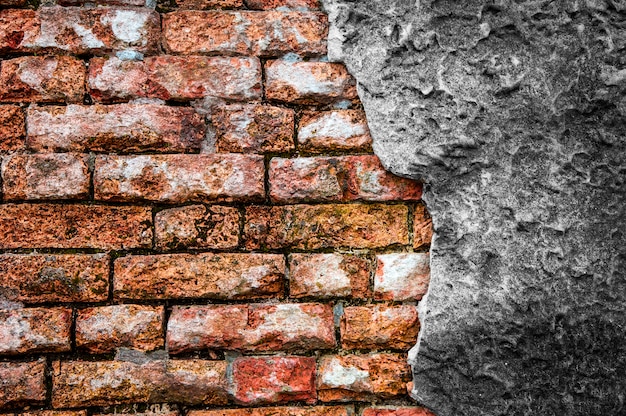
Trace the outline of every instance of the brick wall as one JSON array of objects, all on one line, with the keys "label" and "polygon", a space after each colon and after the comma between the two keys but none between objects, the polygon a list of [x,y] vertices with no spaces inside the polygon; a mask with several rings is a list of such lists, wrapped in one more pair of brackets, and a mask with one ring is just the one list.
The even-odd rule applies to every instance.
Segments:
[{"label": "brick wall", "polygon": [[371,141],[353,80],[342,65],[325,61],[327,21],[316,0],[182,0],[157,5],[141,0],[101,0],[96,8],[79,0],[64,0],[38,7],[23,0],[0,0],[0,146],[2,193],[0,208],[0,413],[45,416],[78,416],[135,413],[186,416],[349,416],[421,416],[428,412],[411,404],[405,389],[410,376],[405,353],[415,343],[419,324],[415,305],[428,288],[430,220],[421,201],[421,185],[387,173],[371,151]]}]

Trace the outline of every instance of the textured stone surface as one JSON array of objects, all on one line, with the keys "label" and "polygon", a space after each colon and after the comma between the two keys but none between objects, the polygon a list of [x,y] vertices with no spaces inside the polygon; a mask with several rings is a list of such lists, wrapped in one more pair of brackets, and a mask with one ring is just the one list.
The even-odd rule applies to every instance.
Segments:
[{"label": "textured stone surface", "polygon": [[300,120],[297,138],[300,149],[307,152],[318,153],[337,151],[371,152],[372,141],[364,112],[359,110],[336,110],[336,111],[304,113]]},{"label": "textured stone surface", "polygon": [[282,293],[285,270],[285,263],[283,255],[265,254],[207,254],[194,255],[188,254],[178,254],[154,256],[128,256],[116,260],[114,268],[114,294],[116,298],[125,299],[210,298],[215,299],[238,299],[271,297]]},{"label": "textured stone surface", "polygon": [[326,54],[327,18],[326,14],[317,12],[249,12],[181,11],[163,15],[163,29],[164,47],[166,51],[175,54],[217,54],[228,55],[233,54],[275,57],[294,52],[303,55],[322,55]]},{"label": "textured stone surface", "polygon": [[11,355],[27,353],[48,352],[62,352],[70,350],[70,327],[72,319],[72,310],[67,308],[27,308],[23,309],[0,310],[0,355]]},{"label": "textured stone surface", "polygon": [[463,7],[452,1],[352,1],[326,0],[325,5],[331,16],[329,41],[330,59],[343,59],[358,81],[376,152],[385,166],[397,174],[427,181],[424,199],[434,220],[435,235],[431,248],[431,281],[428,295],[421,302],[422,331],[418,345],[411,355],[414,377],[412,396],[440,416],[534,414],[623,414],[626,385],[626,245],[626,214],[623,202],[626,191],[626,110],[623,59],[626,43],[623,5],[616,2],[489,2],[480,0],[464,2]]},{"label": "textured stone surface", "polygon": [[27,144],[28,148],[37,152],[56,152],[60,151],[83,152],[87,151],[133,153],[150,151],[161,152],[179,152],[184,153],[199,150],[204,137],[206,128],[202,117],[189,108],[149,105],[120,104],[105,106],[100,105],[86,106],[79,105],[57,106],[32,106],[27,109],[28,131]]},{"label": "textured stone surface", "polygon": [[19,406],[43,404],[46,399],[45,372],[46,363],[43,358],[37,361],[21,362],[0,362],[0,408],[10,408]]},{"label": "textured stone surface", "polygon": [[87,255],[19,254],[1,254],[0,259],[0,299],[26,303],[63,302],[93,302],[106,300],[108,293],[108,257],[104,254]]},{"label": "textured stone surface", "polygon": [[24,145],[24,138],[26,133],[25,128],[25,116],[23,111],[20,107],[12,105],[0,105],[0,153],[4,153],[21,149]]},{"label": "textured stone surface", "polygon": [[270,407],[247,409],[234,409],[189,411],[189,416],[351,416],[355,413],[351,407],[341,406],[317,406],[313,407]]},{"label": "textured stone surface", "polygon": [[410,369],[407,364],[404,356],[397,354],[369,354],[367,355],[330,355],[321,357],[319,362],[317,384],[319,399],[323,401],[336,401],[369,400],[373,398],[388,398],[405,394],[406,390],[406,383],[410,378]]}]

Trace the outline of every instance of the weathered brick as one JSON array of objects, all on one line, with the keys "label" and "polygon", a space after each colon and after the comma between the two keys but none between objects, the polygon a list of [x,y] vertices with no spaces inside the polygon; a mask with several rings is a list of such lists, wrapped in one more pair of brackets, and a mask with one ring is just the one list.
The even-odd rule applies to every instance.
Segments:
[{"label": "weathered brick", "polygon": [[199,151],[206,132],[203,117],[190,108],[145,104],[121,104],[104,106],[100,105],[86,106],[79,105],[57,106],[31,106],[28,110],[28,129],[27,146],[32,150],[39,152],[51,152],[60,151],[83,152],[89,151],[133,153],[149,151],[164,152],[184,152]]},{"label": "weathered brick", "polygon": [[266,10],[279,9],[283,10],[287,9],[298,10],[320,10],[320,4],[319,0],[247,0],[246,2],[248,9],[261,10]]},{"label": "weathered brick", "polygon": [[138,364],[121,361],[88,362],[84,361],[54,362],[53,369],[52,405],[56,408],[69,407],[105,406],[116,404],[142,402],[148,403],[181,402],[191,405],[208,404],[223,404],[227,403],[226,361],[186,360],[156,360]]},{"label": "weathered brick", "polygon": [[[2,61],[0,65],[0,102],[67,102],[71,103],[82,102],[85,91],[86,68],[83,62],[75,58],[67,56],[25,56]],[[0,10],[0,16],[5,11]]]},{"label": "weathered brick", "polygon": [[421,299],[428,289],[430,273],[429,258],[429,253],[392,253],[394,254],[377,255],[377,267],[374,280],[374,295],[376,299],[399,301],[417,300]]},{"label": "weathered brick", "polygon": [[94,4],[100,6],[116,6],[145,7],[154,9],[157,3],[153,0],[98,0],[94,1],[86,0],[56,0],[56,4],[64,6],[81,6],[90,5]]},{"label": "weathered brick", "polygon": [[25,0],[0,0],[0,6],[7,7],[7,6],[12,7],[18,7],[26,5],[27,1]]},{"label": "weathered brick", "polygon": [[290,254],[289,259],[289,282],[290,296],[295,298],[308,297],[326,298],[331,297],[341,297],[364,298],[371,296],[370,281],[371,265],[368,260],[352,255],[328,254]]},{"label": "weathered brick", "polygon": [[315,379],[316,363],[314,357],[292,357],[276,356],[274,357],[239,357],[233,363],[233,397],[238,404],[249,405],[298,401],[303,401],[307,403],[314,403],[316,399]]},{"label": "weathered brick", "polygon": [[190,298],[231,299],[251,299],[277,296],[282,293],[285,264],[283,255],[263,254],[217,254],[205,253],[196,255],[186,254],[178,254],[151,256],[128,256],[117,259],[114,268],[114,296],[119,299],[167,299]]},{"label": "weathered brick", "polygon": [[396,176],[386,171],[376,156],[372,155],[362,156],[324,157],[298,158],[292,159],[272,158],[269,169],[270,195],[273,202],[286,203],[327,201],[352,201],[356,200],[375,201],[390,201],[394,200],[411,201],[420,200],[422,193],[422,185],[416,181]]},{"label": "weathered brick", "polygon": [[39,359],[41,360],[28,362],[0,362],[0,408],[9,408],[21,406],[32,406],[45,403],[46,397],[45,374],[46,363],[44,359]]},{"label": "weathered brick", "polygon": [[87,411],[85,410],[76,411],[64,410],[57,410],[59,411],[51,410],[40,410],[36,411],[30,411],[17,414],[20,416],[87,416]]},{"label": "weathered brick", "polygon": [[193,205],[163,210],[156,214],[155,221],[156,248],[163,250],[181,248],[197,248],[230,249],[236,248],[239,243],[239,227],[240,215],[238,209],[233,207]]},{"label": "weathered brick", "polygon": [[317,12],[259,12],[179,11],[163,15],[163,28],[164,46],[167,52],[178,54],[235,54],[259,56],[281,56],[287,53],[293,52],[303,55],[326,55],[326,40],[328,29],[328,20],[326,14]]},{"label": "weathered brick", "polygon": [[301,151],[315,153],[343,151],[360,152],[372,152],[372,140],[367,123],[365,113],[359,110],[337,110],[324,112],[310,112],[304,113],[300,120],[297,138]]},{"label": "weathered brick", "polygon": [[258,155],[223,154],[219,155],[177,155],[118,156],[117,155],[96,156],[94,176],[94,195],[96,200],[113,201],[155,201],[173,203],[188,202],[258,201],[264,199],[264,159]]},{"label": "weathered brick", "polygon": [[266,99],[295,104],[305,104],[309,105],[326,104],[344,100],[352,100],[357,98],[356,85],[354,78],[350,75],[343,64],[323,62],[295,62],[284,60],[267,61],[265,66],[266,80]]},{"label": "weathered brick", "polygon": [[264,351],[304,351],[333,348],[336,344],[334,332],[333,311],[329,305],[302,303],[304,304],[252,305],[221,305],[174,307],[168,323],[167,338],[167,345],[170,353],[177,353],[207,349],[222,349],[259,352]]},{"label": "weathered brick", "polygon": [[95,414],[95,416],[178,416],[181,414],[176,410],[175,406],[170,406],[166,404],[155,404],[147,408],[145,412],[135,412],[129,409],[127,413],[123,413],[115,409],[106,409],[109,410],[113,410],[116,412],[114,413]]},{"label": "weathered brick", "polygon": [[198,10],[209,9],[236,9],[243,8],[244,4],[243,0],[175,0],[176,3],[179,9],[183,10],[188,9]]},{"label": "weathered brick", "polygon": [[411,379],[410,369],[407,364],[404,356],[397,354],[372,354],[368,355],[324,356],[319,361],[317,381],[318,396],[321,401],[377,400],[394,397],[406,394],[406,383]]},{"label": "weathered brick", "polygon": [[70,350],[70,327],[72,319],[72,310],[65,308],[27,308],[19,309],[0,310],[0,354],[12,355],[26,353],[49,352],[62,352]]},{"label": "weathered brick", "polygon": [[353,416],[354,412],[351,407],[341,406],[316,406],[314,407],[274,407],[248,408],[213,410],[192,410],[188,412],[188,416]]},{"label": "weathered brick", "polygon": [[88,165],[88,156],[63,153],[58,154],[32,155],[17,154],[3,158],[1,169],[3,195],[6,200],[41,200],[64,199],[83,199],[89,196],[90,176]]},{"label": "weathered brick", "polygon": [[160,20],[157,12],[144,8],[115,8],[103,7],[95,8],[63,7],[55,6],[53,7],[42,7],[38,11],[9,9],[0,11],[0,48],[0,53],[16,52],[63,51],[75,54],[100,54],[118,50],[132,50],[144,53],[158,53],[160,34]]},{"label": "weathered brick", "polygon": [[212,122],[216,129],[216,148],[218,152],[257,153],[283,153],[292,151],[295,147],[293,138],[294,132],[294,110],[262,105],[230,105],[219,108],[212,116]]},{"label": "weathered brick", "polygon": [[11,105],[0,105],[0,153],[10,152],[22,149],[24,146],[24,140],[26,132],[25,125],[25,118],[23,110],[20,107]]},{"label": "weathered brick", "polygon": [[423,205],[418,205],[415,209],[413,232],[414,234],[414,240],[413,245],[415,249],[421,249],[430,246],[433,233],[433,227],[432,220],[425,206]]},{"label": "weathered brick", "polygon": [[54,302],[93,302],[106,300],[108,291],[108,256],[101,254],[90,255],[24,254],[1,254],[0,259],[0,297],[10,301],[29,303]]},{"label": "weathered brick", "polygon": [[420,407],[388,407],[382,408],[376,407],[378,408],[367,408],[363,410],[362,416],[435,416],[435,414],[424,408]]},{"label": "weathered brick", "polygon": [[399,305],[395,306],[379,305],[369,305],[367,306],[351,306],[345,308],[340,324],[341,336],[341,344],[344,349],[384,349],[407,350],[415,345],[419,329],[419,322],[416,307],[411,305]]},{"label": "weathered brick", "polygon": [[144,207],[122,207],[87,205],[29,204],[6,204],[0,206],[0,248],[10,249],[15,248],[87,248],[114,249],[150,247],[152,239],[151,224],[152,226],[151,209]]},{"label": "weathered brick", "polygon": [[78,310],[76,321],[76,346],[91,353],[105,353],[123,347],[149,351],[163,347],[164,343],[163,325],[164,313],[164,307],[159,307],[136,305],[114,305],[110,306],[88,308]]},{"label": "weathered brick", "polygon": [[407,215],[409,210],[403,205],[386,205],[378,204],[362,205],[358,204],[332,205],[296,205],[272,207],[260,206],[253,206],[246,208],[246,221],[244,229],[245,245],[247,249],[276,249],[280,248],[313,249],[334,247],[375,248],[408,243]]},{"label": "weathered brick", "polygon": [[257,58],[243,57],[215,57],[193,56],[184,57],[170,56],[146,57],[143,61],[125,61],[115,58],[106,59],[94,58],[90,62],[88,85],[91,96],[97,101],[125,101],[136,98],[152,98],[183,101],[208,97],[215,97],[232,100],[256,100],[261,98],[261,64]]}]

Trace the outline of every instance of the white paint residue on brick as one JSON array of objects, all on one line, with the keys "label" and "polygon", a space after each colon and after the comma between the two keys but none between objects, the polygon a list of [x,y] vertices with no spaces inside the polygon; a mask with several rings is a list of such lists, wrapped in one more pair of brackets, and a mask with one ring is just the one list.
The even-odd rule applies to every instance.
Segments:
[{"label": "white paint residue on brick", "polygon": [[380,181],[382,172],[378,171],[365,170],[360,162],[356,167],[357,176],[359,179],[359,187],[362,193],[367,193],[375,195],[379,195],[384,194],[386,189],[382,185]]},{"label": "white paint residue on brick", "polygon": [[409,286],[415,284],[418,275],[428,274],[428,255],[423,253],[397,253],[395,254],[377,255],[378,267],[375,280],[375,292],[383,292],[401,293],[407,290]]},{"label": "white paint residue on brick", "polygon": [[299,304],[278,304],[274,312],[264,316],[264,322],[252,330],[246,330],[246,337],[250,343],[255,344],[255,340],[275,331],[279,331],[283,336],[286,342],[302,337],[304,334],[308,334],[312,331],[316,332],[318,328],[322,327],[322,322],[319,317],[310,315],[304,312]]},{"label": "white paint residue on brick", "polygon": [[339,112],[332,112],[301,128],[298,133],[298,138],[301,143],[309,139],[317,137],[328,137],[336,139],[343,139],[367,134],[368,130],[364,124],[357,124],[353,123]]},{"label": "white paint residue on brick", "polygon": [[251,285],[252,288],[261,288],[264,284],[264,280],[267,276],[271,274],[270,268],[266,265],[260,265],[251,267],[245,270],[241,274],[242,280]]},{"label": "white paint residue on brick", "polygon": [[312,273],[311,280],[307,279],[308,294],[331,294],[334,296],[347,296],[351,294],[351,282],[349,277],[345,271],[341,268],[342,256],[334,254],[321,254],[319,257],[320,261],[315,264],[315,268]]},{"label": "white paint residue on brick", "polygon": [[114,15],[110,23],[112,31],[117,38],[128,43],[134,43],[141,39],[144,33],[143,32],[148,16],[147,14],[139,13],[129,10],[116,10]]},{"label": "white paint residue on brick", "polygon": [[369,373],[353,366],[344,367],[339,360],[333,359],[328,367],[328,371],[324,372],[322,376],[322,383],[326,386],[333,388],[340,388],[353,385],[360,382],[369,382]]},{"label": "white paint residue on brick", "polygon": [[30,325],[28,321],[17,316],[9,316],[4,322],[0,322],[0,339],[2,339],[2,343],[0,346],[0,352],[14,351],[21,347],[24,341],[32,339],[32,333]]},{"label": "white paint residue on brick", "polygon": [[85,47],[93,49],[99,48],[103,48],[105,45],[101,40],[96,37],[90,29],[82,26],[77,23],[73,23],[72,27],[77,35],[80,36],[82,42]]},{"label": "white paint residue on brick", "polygon": [[33,89],[39,91],[41,90],[41,85],[45,80],[52,79],[54,75],[54,71],[56,70],[58,63],[56,59],[47,59],[43,61],[43,65],[34,64],[28,61],[20,62],[17,72],[21,81]]},{"label": "white paint residue on brick", "polygon": [[273,64],[268,72],[268,78],[289,84],[292,87],[301,94],[330,94],[338,87],[331,81],[322,81],[316,78],[311,72],[309,66],[305,66],[304,63],[300,64],[296,63],[282,61],[278,61]]}]

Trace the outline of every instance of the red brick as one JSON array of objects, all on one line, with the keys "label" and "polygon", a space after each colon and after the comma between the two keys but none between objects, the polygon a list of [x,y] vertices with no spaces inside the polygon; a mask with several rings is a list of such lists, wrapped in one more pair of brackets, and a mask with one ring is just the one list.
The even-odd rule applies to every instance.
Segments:
[{"label": "red brick", "polygon": [[321,6],[319,0],[247,0],[246,2],[249,9],[260,10],[284,9],[301,10],[319,10]]},{"label": "red brick", "polygon": [[182,248],[201,248],[224,249],[235,249],[239,243],[239,227],[240,215],[238,209],[233,207],[194,205],[163,210],[157,213],[155,219],[156,248],[163,250]]},{"label": "red brick", "polygon": [[328,29],[328,20],[326,14],[317,12],[251,12],[179,11],[163,15],[163,28],[164,46],[167,52],[178,54],[234,54],[260,56],[281,56],[287,53],[293,52],[303,55],[326,55],[326,40]]},{"label": "red brick", "polygon": [[0,105],[0,153],[15,151],[20,150],[24,147],[24,140],[26,132],[25,125],[25,118],[23,110],[20,107],[11,105]]},{"label": "red brick", "polygon": [[178,155],[112,156],[96,156],[94,178],[94,192],[96,200],[113,201],[154,201],[176,203],[191,201],[200,202],[258,201],[264,198],[264,164],[262,156],[229,154],[215,155]]},{"label": "red brick", "polygon": [[145,53],[153,53],[158,52],[160,29],[159,15],[155,11],[143,8],[97,8],[57,7],[42,7],[38,11],[22,10],[0,10],[0,34],[0,53],[18,52],[61,51],[76,54],[100,54],[118,50],[133,50]]},{"label": "red brick", "polygon": [[423,205],[418,205],[415,210],[413,231],[414,235],[414,240],[413,245],[415,249],[421,249],[430,246],[433,233],[433,227],[432,220],[425,206]]},{"label": "red brick", "polygon": [[87,205],[27,204],[6,204],[0,206],[0,248],[10,249],[17,248],[83,248],[120,249],[150,247],[152,240],[151,224],[152,226],[151,209],[144,207],[122,207]]},{"label": "red brick", "polygon": [[403,355],[395,354],[372,354],[368,355],[323,356],[320,360],[318,368],[317,382],[318,396],[321,401],[331,401],[378,400],[400,396],[406,394],[406,384],[411,378],[410,370]]},{"label": "red brick", "polygon": [[188,416],[353,416],[354,412],[351,407],[341,406],[316,406],[314,407],[275,407],[227,409],[215,410],[192,410],[188,412]]},{"label": "red brick", "polygon": [[[110,411],[115,411],[115,413],[108,413],[95,414],[95,416],[178,416],[181,414],[176,410],[175,405],[170,408],[170,406],[166,404],[156,404],[156,405],[148,407],[145,412],[134,412],[134,409],[130,410],[126,413],[119,412],[118,409],[104,409]],[[122,411],[126,411],[125,407]]]},{"label": "red brick", "polygon": [[13,7],[18,7],[26,5],[27,1],[25,0],[0,0],[0,6],[4,6],[4,7],[8,6]]},{"label": "red brick", "polygon": [[[67,56],[50,56],[46,57],[26,56],[2,61],[0,68],[0,102],[82,102],[85,91],[86,68],[83,62],[75,58]],[[0,16],[6,11],[0,11]]]},{"label": "red brick", "polygon": [[362,416],[435,416],[435,414],[424,408],[420,407],[390,407],[386,408],[367,408],[363,410]]},{"label": "red brick", "polygon": [[0,297],[10,301],[29,303],[54,302],[94,302],[106,300],[108,291],[108,256],[101,254],[90,255],[24,254],[1,254],[0,259]]},{"label": "red brick", "polygon": [[114,296],[119,299],[168,299],[191,298],[228,299],[250,299],[276,296],[282,294],[285,263],[282,255],[266,254],[217,254],[205,253],[196,255],[188,254],[177,254],[153,256],[128,256],[116,260],[114,276]]},{"label": "red brick", "polygon": [[258,352],[263,351],[305,351],[334,348],[336,344],[334,332],[333,311],[329,305],[302,303],[304,304],[252,305],[221,305],[174,307],[168,323],[167,342],[169,353],[177,353],[207,349],[223,349]]},{"label": "red brick", "polygon": [[359,110],[338,110],[323,112],[310,112],[304,113],[300,120],[297,138],[300,150],[313,153],[344,151],[355,152],[372,152],[372,140],[367,123],[365,113]]},{"label": "red brick", "polygon": [[359,200],[370,201],[391,201],[395,200],[414,201],[421,199],[422,185],[417,182],[396,176],[386,171],[376,156],[372,155],[360,156],[326,157],[298,158],[292,159],[272,158],[269,169],[270,195],[273,202],[286,203],[333,201],[337,202]]},{"label": "red brick", "polygon": [[357,99],[356,84],[354,79],[347,71],[344,65],[338,63],[318,62],[293,62],[285,60],[267,61],[265,66],[266,80],[266,96],[268,100],[274,100],[294,104],[304,104],[309,105],[326,104],[344,100],[352,100]]},{"label": "red brick", "polygon": [[358,204],[342,205],[327,205],[298,205],[271,207],[261,206],[246,207],[246,221],[244,229],[245,246],[248,250],[290,248],[306,250],[335,247],[358,248],[376,248],[408,243],[407,215],[408,211],[405,206],[376,204],[362,205]]},{"label": "red brick", "polygon": [[91,96],[97,101],[125,101],[136,98],[153,98],[182,101],[210,97],[216,97],[231,100],[257,100],[261,98],[261,64],[257,58],[241,57],[214,57],[192,56],[187,57],[165,56],[147,57],[142,61],[125,61],[115,58],[106,59],[94,58],[90,62],[88,85]]},{"label": "red brick", "polygon": [[84,199],[88,197],[90,182],[90,174],[88,168],[88,155],[60,154],[34,155],[26,155],[16,154],[3,159],[1,167],[3,196],[5,200],[42,200],[65,199]]},{"label": "red brick", "polygon": [[56,408],[70,407],[105,406],[117,404],[142,402],[147,403],[179,402],[191,405],[208,404],[223,404],[227,403],[226,362],[222,361],[187,360],[157,360],[139,364],[121,361],[88,362],[82,361],[56,362],[53,366],[52,406]]},{"label": "red brick", "polygon": [[188,9],[200,10],[207,9],[236,9],[243,8],[244,4],[243,0],[175,0],[177,5],[179,9],[183,10]]},{"label": "red brick", "polygon": [[87,410],[78,411],[60,410],[61,411],[47,410],[39,410],[37,411],[32,411],[20,413],[17,415],[22,416],[87,416]]},{"label": "red brick", "polygon": [[352,255],[330,254],[291,254],[289,258],[290,296],[295,298],[308,297],[324,298],[337,297],[367,298],[371,296],[370,281],[371,265],[368,260]]},{"label": "red brick", "polygon": [[163,325],[164,313],[163,307],[159,307],[136,305],[114,305],[110,306],[88,308],[78,310],[76,321],[76,346],[91,353],[105,353],[123,347],[149,351],[163,347],[164,343]]},{"label": "red brick", "polygon": [[283,153],[293,151],[295,147],[293,138],[294,132],[294,110],[262,105],[229,105],[218,109],[212,116],[212,123],[216,129],[216,147],[218,152],[257,153]]},{"label": "red brick", "polygon": [[25,308],[27,309],[0,310],[0,354],[10,355],[28,353],[51,352],[62,352],[70,350],[70,327],[72,319],[72,310],[65,308]]},{"label": "red brick", "polygon": [[427,291],[429,283],[430,272],[429,259],[429,253],[392,253],[394,254],[377,255],[377,268],[374,281],[374,294],[376,299],[384,300],[403,301],[420,300]]},{"label": "red brick", "polygon": [[236,402],[245,405],[298,401],[302,401],[313,404],[316,400],[315,377],[315,357],[289,357],[277,356],[275,357],[245,357],[237,358],[233,364],[233,395]]},{"label": "red brick", "polygon": [[149,151],[162,152],[188,152],[199,151],[206,132],[203,117],[190,108],[145,104],[120,104],[104,106],[100,105],[86,106],[78,105],[37,107],[32,105],[28,110],[28,129],[27,146],[32,150],[39,152],[69,151],[74,152],[112,152],[133,153]]},{"label": "red brick", "polygon": [[345,308],[341,321],[341,344],[344,349],[383,349],[408,350],[416,344],[419,328],[419,322],[416,307],[411,305],[399,305],[395,306],[379,305],[370,305],[366,306],[351,306]]},{"label": "red brick", "polygon": [[145,7],[154,9],[156,1],[152,0],[96,0],[95,2],[87,0],[56,0],[56,4],[64,6],[82,6],[89,5],[94,3],[99,6],[122,6],[141,7]]},{"label": "red brick", "polygon": [[28,362],[0,362],[0,408],[9,408],[21,406],[32,406],[44,403],[46,398],[45,371],[46,364],[44,359],[39,359],[41,360]]}]

